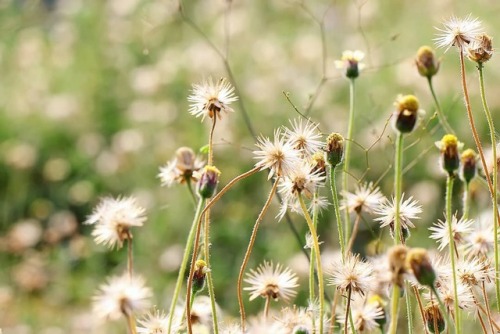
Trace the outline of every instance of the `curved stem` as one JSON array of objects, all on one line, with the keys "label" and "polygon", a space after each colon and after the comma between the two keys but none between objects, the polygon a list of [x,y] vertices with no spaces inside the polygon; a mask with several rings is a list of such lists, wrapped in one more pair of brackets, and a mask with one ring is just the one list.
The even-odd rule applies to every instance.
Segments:
[{"label": "curved stem", "polygon": [[432,82],[432,77],[427,77],[428,85],[430,90],[436,107],[436,111],[438,116],[438,118],[442,126],[446,133],[451,134],[455,134],[454,130],[452,128],[448,122],[444,114],[443,113],[440,105],[434,90]]},{"label": "curved stem", "polygon": [[426,324],[426,320],[424,312],[424,308],[421,300],[419,292],[416,286],[413,286],[413,291],[417,300],[419,311],[422,318],[422,322],[424,326],[424,330],[425,334],[428,334],[428,330]]},{"label": "curved stem", "polygon": [[[349,82],[350,92],[350,104],[349,115],[348,128],[347,135],[345,143],[344,160],[342,180],[342,185],[343,191],[348,191],[349,172],[350,162],[352,135],[353,131],[354,119],[354,107],[355,97],[354,99],[355,91],[355,79],[351,79]],[[345,239],[349,241],[350,233],[350,213],[346,208],[344,217],[345,221]]]},{"label": "curved stem", "polygon": [[318,277],[318,292],[320,305],[319,318],[319,333],[323,333],[323,329],[324,323],[323,319],[324,317],[324,292],[323,271],[321,263],[321,255],[319,246],[318,237],[311,218],[308,211],[301,194],[299,193],[298,197],[300,204],[302,210],[305,218],[312,237],[316,255],[316,262]]},{"label": "curved stem", "polygon": [[[213,328],[214,334],[218,334],[218,324],[217,309],[216,305],[214,288],[213,279],[213,271],[211,271],[206,274],[207,280],[207,287],[209,294],[211,305]],[[205,215],[205,220],[204,227],[205,225],[204,236],[204,241],[203,243],[204,247],[205,261],[208,268],[211,268],[210,263],[210,242],[209,238],[210,226],[210,211],[207,211]]]},{"label": "curved stem", "polygon": [[180,292],[186,269],[190,253],[192,248],[194,236],[195,235],[196,225],[199,220],[200,216],[205,200],[200,198],[198,204],[191,228],[189,232],[184,252],[183,257],[179,271],[177,280],[170,308],[168,324],[168,333],[170,333],[171,329],[176,306],[178,298]]},{"label": "curved stem", "polygon": [[[315,259],[316,253],[315,255],[314,247],[311,247],[311,252],[309,264],[309,295],[310,303],[314,303],[315,299]],[[317,228],[318,214],[318,208],[315,204],[313,207],[313,225],[315,229]],[[313,201],[314,201],[318,198],[319,194],[318,188],[315,190]],[[315,320],[312,316],[312,327],[315,332]]]},{"label": "curved stem", "polygon": [[[343,232],[342,221],[340,215],[340,209],[337,189],[336,184],[336,176],[335,178],[336,167],[332,167],[334,168],[330,168],[330,184],[332,195],[334,208],[338,231],[339,236],[339,240],[342,258],[344,262],[345,254],[344,233]],[[347,208],[346,210],[349,214]]]},{"label": "curved stem", "polygon": [[485,282],[483,281],[481,285],[482,295],[483,293],[483,298],[485,302],[486,309],[486,313],[488,317],[489,322],[492,330],[492,333],[494,333],[493,327],[493,323],[494,323],[492,319],[490,306],[488,296],[486,292],[485,286]]},{"label": "curved stem", "polygon": [[265,304],[264,313],[265,318],[267,318],[269,313],[270,306],[271,300],[271,296],[269,295],[267,295]]},{"label": "curved stem", "polygon": [[454,306],[456,330],[457,334],[461,334],[460,315],[460,309],[458,303],[457,276],[456,278],[455,252],[455,246],[453,234],[452,221],[452,195],[454,176],[450,174],[447,178],[446,191],[446,219],[448,227],[449,243],[449,250],[451,262],[453,288],[454,296]]},{"label": "curved stem", "polygon": [[356,219],[354,223],[353,229],[348,245],[346,251],[346,253],[349,253],[351,251],[359,228],[359,224],[361,219],[361,214],[359,213],[357,213]]},{"label": "curved stem", "polygon": [[452,322],[451,322],[449,317],[448,310],[443,303],[441,299],[434,286],[430,286],[431,290],[434,294],[436,298],[441,309],[442,309],[446,319],[446,327],[448,328],[451,326]]},{"label": "curved stem", "polygon": [[262,220],[270,205],[272,199],[276,191],[279,181],[280,177],[277,177],[265,203],[254,225],[248,246],[239,272],[237,286],[237,292],[241,322],[241,328],[244,333],[246,325],[245,323],[246,319],[244,305],[243,301],[242,290],[243,276],[248,262],[256,239],[258,229]]},{"label": "curved stem", "polygon": [[[492,148],[493,167],[492,170],[493,178],[492,183],[495,190],[498,184],[497,177],[498,179],[498,169],[497,152],[494,122],[486,100],[483,71],[483,64],[479,62],[478,66],[481,97],[483,107],[489,128]],[[498,235],[498,226],[499,222],[498,217],[498,203],[497,192],[493,191],[491,194],[493,205],[494,228],[493,235]],[[495,272],[499,272],[500,268],[499,255],[499,249],[498,238],[494,238],[494,250]],[[495,289],[497,301],[497,306],[500,312],[500,282],[497,278],[495,281]],[[487,174],[490,171],[485,170]]]}]

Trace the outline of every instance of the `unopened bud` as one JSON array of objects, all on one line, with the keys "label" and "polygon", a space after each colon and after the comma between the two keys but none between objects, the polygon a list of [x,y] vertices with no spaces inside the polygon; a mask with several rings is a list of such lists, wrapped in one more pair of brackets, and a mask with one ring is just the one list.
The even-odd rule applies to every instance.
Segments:
[{"label": "unopened bud", "polygon": [[462,152],[461,159],[460,178],[467,183],[468,183],[476,176],[477,172],[477,156],[474,150],[470,149],[466,149],[463,153]]},{"label": "unopened bud", "polygon": [[441,151],[441,166],[445,172],[447,172],[452,177],[458,169],[460,165],[460,159],[459,150],[462,150],[463,144],[459,142],[456,136],[451,134],[448,134],[443,136],[442,140],[435,143],[437,148]]},{"label": "unopened bud", "polygon": [[403,245],[394,246],[388,250],[388,255],[389,267],[392,273],[392,280],[393,284],[397,284],[401,289],[403,286],[404,278],[403,276],[406,272],[405,262],[408,251],[407,247]]},{"label": "unopened bud", "polygon": [[423,46],[419,48],[415,61],[419,74],[425,77],[430,78],[436,74],[439,70],[440,62],[437,60],[433,50],[427,46]]},{"label": "unopened bud", "polygon": [[360,51],[352,51],[348,50],[343,52],[342,57],[340,61],[335,61],[335,66],[339,69],[344,71],[344,75],[349,79],[355,79],[359,76],[360,72],[364,67],[364,64],[360,62],[364,57],[364,53]]},{"label": "unopened bud", "polygon": [[310,332],[308,328],[306,326],[302,325],[298,325],[294,327],[292,331],[293,334],[310,334]]},{"label": "unopened bud", "polygon": [[406,266],[407,270],[411,270],[419,283],[425,286],[433,287],[436,279],[436,275],[434,270],[432,266],[426,249],[420,248],[411,248],[407,254],[406,259]]},{"label": "unopened bud", "polygon": [[394,128],[401,133],[409,133],[414,130],[418,120],[419,114],[422,112],[419,108],[419,102],[417,98],[413,95],[399,95],[395,103],[396,111],[395,109],[393,124]]},{"label": "unopened bud", "polygon": [[195,269],[193,277],[192,290],[193,295],[194,295],[204,289],[206,280],[206,274],[211,271],[210,270],[207,266],[206,262],[203,260],[197,260],[195,264]]},{"label": "unopened bud", "polygon": [[198,193],[201,197],[206,199],[210,198],[215,194],[217,186],[219,180],[220,172],[215,166],[211,166],[207,165],[203,169],[199,175],[198,179],[197,188]]},{"label": "unopened bud", "polygon": [[332,169],[342,162],[344,157],[344,137],[338,133],[331,133],[328,137],[325,149],[326,153],[327,162],[331,165]]},{"label": "unopened bud", "polygon": [[430,332],[434,334],[439,334],[445,330],[446,324],[438,305],[432,302],[425,306],[424,311],[424,319],[427,327]]}]

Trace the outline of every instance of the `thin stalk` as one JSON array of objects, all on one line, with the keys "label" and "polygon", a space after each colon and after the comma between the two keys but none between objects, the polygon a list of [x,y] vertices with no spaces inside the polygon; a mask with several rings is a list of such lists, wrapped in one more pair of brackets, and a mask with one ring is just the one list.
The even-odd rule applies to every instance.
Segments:
[{"label": "thin stalk", "polygon": [[454,304],[456,332],[457,334],[461,334],[460,313],[460,309],[458,305],[458,300],[457,279],[456,275],[455,252],[455,245],[453,236],[452,221],[452,195],[454,176],[449,174],[447,178],[446,191],[446,219],[448,227],[449,239],[449,250],[451,262],[452,272],[453,289],[454,295]]},{"label": "thin stalk", "polygon": [[469,215],[470,207],[469,194],[470,186],[469,182],[465,182],[464,184],[463,203],[463,217],[464,219],[468,219]]},{"label": "thin stalk", "polygon": [[485,286],[485,282],[483,281],[481,285],[481,288],[486,307],[486,311],[490,325],[492,328],[492,333],[494,333],[493,326],[494,321],[492,320],[490,307],[489,300],[489,299],[486,292]]},{"label": "thin stalk", "polygon": [[359,213],[358,212],[354,223],[353,229],[346,251],[346,253],[349,253],[352,249],[353,245],[359,229],[359,225],[361,218],[361,214]]},{"label": "thin stalk", "polygon": [[430,286],[431,290],[435,296],[438,302],[440,308],[442,309],[446,319],[446,326],[448,332],[450,327],[452,323],[449,317],[449,313],[448,310],[443,303],[437,292],[436,288],[434,286]]},{"label": "thin stalk", "polygon": [[484,321],[481,315],[480,310],[478,307],[476,310],[478,319],[479,319],[480,324],[484,334],[488,334],[488,332],[485,325]]},{"label": "thin stalk", "polygon": [[329,177],[330,175],[330,185],[332,194],[334,210],[337,223],[338,232],[339,236],[339,240],[342,258],[343,262],[345,258],[345,249],[344,236],[341,217],[340,216],[340,208],[337,189],[336,184],[336,176],[335,178],[336,167],[331,167]]},{"label": "thin stalk", "polygon": [[298,198],[309,229],[313,240],[313,244],[317,255],[316,257],[316,261],[318,277],[318,292],[320,305],[319,318],[319,333],[323,333],[323,329],[324,321],[323,323],[324,313],[324,292],[323,271],[321,263],[321,255],[319,247],[318,237],[311,218],[308,211],[301,194],[299,192]]},{"label": "thin stalk", "polygon": [[[314,249],[315,248],[311,247],[311,252],[309,264],[309,293],[310,303],[314,303],[315,299],[315,254]],[[318,216],[318,207],[313,205],[313,225],[315,229],[317,228]],[[320,193],[317,188],[314,194],[313,201],[317,199]],[[315,331],[315,320],[312,316],[312,323],[313,331]]]},{"label": "thin stalk", "polygon": [[128,233],[127,244],[127,270],[129,278],[130,279],[132,279],[133,269],[133,250],[132,239],[132,235],[129,231]]},{"label": "thin stalk", "polygon": [[[347,135],[345,143],[344,160],[342,180],[342,188],[344,191],[348,191],[350,159],[351,151],[351,146],[353,129],[354,121],[355,83],[355,79],[351,79],[349,82],[350,92],[350,102],[349,115]],[[350,233],[350,214],[348,210],[345,210],[345,214],[344,217],[346,229],[345,230],[345,239],[349,241]]]},{"label": "thin stalk", "polygon": [[[483,71],[483,64],[479,63],[478,65],[481,100],[489,128],[492,148],[493,168],[493,178],[492,183],[496,189],[498,182],[497,180],[498,176],[497,152],[495,134],[496,134],[493,119],[485,97],[485,89]],[[498,203],[497,192],[493,191],[491,194],[493,205],[494,228],[493,235],[498,236]],[[494,250],[495,272],[499,272],[500,268],[499,249],[498,238],[494,237]],[[495,281],[495,289],[498,309],[500,312],[500,282],[497,278]],[[489,172],[485,169],[486,173]]]},{"label": "thin stalk", "polygon": [[280,177],[277,177],[265,203],[254,225],[248,246],[239,272],[237,286],[237,292],[241,322],[241,328],[244,333],[245,331],[246,323],[246,318],[243,300],[242,290],[243,276],[251,254],[256,238],[258,229],[262,220],[270,205],[272,199],[276,191],[279,181]]},{"label": "thin stalk", "polygon": [[271,300],[271,296],[269,295],[267,295],[265,305],[264,312],[265,318],[267,318],[269,313],[270,306]]},{"label": "thin stalk", "polygon": [[408,334],[413,334],[413,318],[411,300],[411,294],[409,293],[410,287],[409,283],[407,282],[405,283],[406,287],[406,291],[405,295],[407,312],[408,324]]},{"label": "thin stalk", "polygon": [[432,77],[427,77],[428,85],[430,90],[436,107],[436,111],[438,116],[438,118],[442,126],[446,133],[451,134],[455,134],[454,130],[452,128],[448,122],[444,114],[443,113],[433,87],[432,81]]},{"label": "thin stalk", "polygon": [[214,164],[213,163],[213,136],[216,124],[217,117],[214,113],[212,125],[209,136],[208,156],[208,160],[207,164],[210,165]]},{"label": "thin stalk", "polygon": [[185,179],[188,191],[195,207],[196,207],[197,203],[197,198],[193,190],[191,181],[191,177],[189,177]]},{"label": "thin stalk", "polygon": [[[211,303],[212,318],[214,334],[218,334],[218,324],[217,309],[215,299],[215,294],[214,290],[213,277],[212,278],[213,271],[211,271],[206,274],[207,280],[207,287]],[[208,268],[211,268],[210,263],[210,242],[209,238],[210,224],[210,210],[208,210],[205,215],[205,223],[204,240],[203,245],[204,243],[204,248],[205,260]]]},{"label": "thin stalk", "polygon": [[[400,202],[401,198],[402,178],[403,141],[403,134],[399,132],[397,134],[395,152],[395,164],[394,171],[395,175],[394,182],[395,204],[394,227],[394,241],[395,245],[401,244]],[[391,302],[391,320],[389,328],[389,334],[396,334],[399,310],[400,288],[397,284],[393,284],[393,288]]]},{"label": "thin stalk", "polygon": [[333,334],[335,329],[336,305],[337,307],[338,299],[340,294],[338,290],[336,289],[335,288],[334,298],[332,302],[331,311],[331,320],[329,334]]},{"label": "thin stalk", "polygon": [[168,333],[170,333],[172,325],[175,309],[181,288],[185,273],[189,257],[192,247],[197,223],[200,217],[201,211],[205,202],[205,199],[199,198],[198,204],[191,228],[189,232],[184,252],[183,257],[179,271],[177,280],[170,308],[168,326]]},{"label": "thin stalk", "polygon": [[422,318],[422,321],[424,326],[424,330],[425,334],[428,334],[428,330],[425,322],[425,318],[424,309],[420,296],[418,289],[414,286],[413,287],[413,291],[417,300],[419,311]]},{"label": "thin stalk", "polygon": [[123,312],[127,322],[127,326],[129,334],[136,334],[136,328],[135,319],[132,314],[128,314],[128,312]]},{"label": "thin stalk", "polygon": [[[347,302],[346,309],[344,327],[344,334],[347,334],[348,332],[348,318],[349,318],[353,319],[350,316],[350,310],[351,300],[352,290],[350,286],[349,286],[347,290],[348,290]],[[353,328],[354,330],[354,327]]]}]

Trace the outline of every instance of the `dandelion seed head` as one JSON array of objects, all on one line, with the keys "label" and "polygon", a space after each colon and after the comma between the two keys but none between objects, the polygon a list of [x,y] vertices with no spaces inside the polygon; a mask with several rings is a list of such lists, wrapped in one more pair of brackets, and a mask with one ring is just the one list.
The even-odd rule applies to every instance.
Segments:
[{"label": "dandelion seed head", "polygon": [[[462,219],[458,220],[455,214],[452,218],[452,232],[453,238],[456,244],[460,245],[465,243],[465,239],[472,230],[473,220],[461,218]],[[449,244],[450,240],[450,236],[449,232],[448,223],[440,220],[428,229],[432,232],[429,238],[436,239],[439,244],[438,249],[441,251]]]},{"label": "dandelion seed head", "polygon": [[355,212],[360,213],[362,212],[373,213],[385,199],[385,198],[378,187],[374,187],[372,182],[358,185],[356,190],[353,194],[347,191],[342,191],[343,201],[342,199],[341,209],[346,209],[350,212]]},{"label": "dandelion seed head", "polygon": [[279,263],[275,268],[272,262],[265,261],[255,270],[251,270],[245,279],[245,282],[251,285],[243,289],[250,292],[250,301],[251,301],[260,296],[273,298],[275,300],[281,299],[287,301],[294,297],[297,293],[295,289],[298,285],[298,277],[288,268],[283,268]]},{"label": "dandelion seed head", "polygon": [[335,286],[342,291],[346,291],[349,289],[354,293],[364,295],[373,289],[374,283],[372,275],[373,273],[373,265],[360,259],[359,255],[354,255],[350,253],[343,262],[340,260],[335,261],[330,272],[330,276],[328,280],[329,284]]},{"label": "dandelion seed head", "polygon": [[445,26],[442,28],[436,28],[439,32],[437,37],[434,39],[437,47],[445,48],[446,52],[450,47],[455,46],[462,52],[464,52],[468,46],[477,42],[479,36],[482,32],[482,28],[481,21],[475,18],[472,18],[470,14],[464,20],[453,16],[442,24]]},{"label": "dandelion seed head", "polygon": [[302,157],[310,157],[316,152],[320,150],[323,144],[321,139],[322,137],[318,130],[318,125],[308,120],[306,121],[301,118],[290,121],[291,125],[291,129],[284,127],[284,135],[285,139],[291,143],[295,149],[302,153]]},{"label": "dandelion seed head", "polygon": [[239,99],[234,94],[234,88],[225,78],[221,78],[219,81],[215,82],[210,78],[201,84],[193,84],[192,92],[188,99],[191,104],[189,110],[190,114],[196,117],[202,117],[202,121],[207,115],[210,119],[216,117],[220,120],[222,116],[222,112],[232,112],[234,111],[229,105]]}]

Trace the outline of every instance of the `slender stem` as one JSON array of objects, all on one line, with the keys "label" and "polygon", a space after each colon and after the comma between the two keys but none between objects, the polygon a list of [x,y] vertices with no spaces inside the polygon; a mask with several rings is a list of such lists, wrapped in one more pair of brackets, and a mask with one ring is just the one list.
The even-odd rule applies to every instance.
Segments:
[{"label": "slender stem", "polygon": [[133,270],[133,250],[132,239],[132,235],[129,231],[128,233],[129,235],[127,241],[127,270],[129,278],[130,279],[132,278]]},{"label": "slender stem", "polygon": [[[401,244],[400,208],[402,181],[402,170],[403,148],[403,135],[399,131],[397,134],[395,152],[395,164],[394,171],[395,175],[394,182],[395,204],[394,227],[394,241],[395,245]],[[391,302],[391,320],[389,328],[389,334],[396,334],[399,310],[400,288],[397,284],[393,284],[393,288]]]},{"label": "slender stem", "polygon": [[470,186],[469,182],[465,182],[464,184],[463,203],[463,217],[464,219],[468,219],[470,210],[470,206],[469,195]]},{"label": "slender stem", "polygon": [[192,186],[191,177],[185,179],[187,188],[193,202],[194,206],[198,205],[197,204],[197,198],[193,190]]},{"label": "slender stem", "polygon": [[413,291],[417,300],[419,311],[421,315],[423,324],[424,324],[424,330],[425,334],[428,334],[428,330],[426,325],[426,321],[424,311],[424,309],[419,292],[416,286],[413,286]]},{"label": "slender stem", "polygon": [[477,307],[476,312],[477,312],[477,316],[480,322],[480,324],[484,334],[488,334],[488,332],[485,325],[484,321],[481,315],[479,307]]},{"label": "slender stem", "polygon": [[[350,313],[350,309],[352,290],[350,286],[349,286],[347,290],[348,290],[347,301],[345,317],[344,328],[344,334],[347,334],[348,332],[348,320]],[[354,330],[354,327],[353,328]]]},{"label": "slender stem", "polygon": [[483,281],[481,285],[481,288],[483,296],[485,302],[488,319],[492,330],[492,333],[494,333],[493,327],[493,323],[494,323],[491,316],[491,312],[490,307],[488,295],[487,295],[485,287],[485,282]]},{"label": "slender stem", "polygon": [[446,133],[451,134],[455,134],[454,130],[452,128],[448,122],[445,115],[443,113],[441,107],[434,90],[432,82],[432,77],[427,77],[428,84],[435,104],[438,117],[439,120]]},{"label": "slender stem", "polygon": [[254,225],[248,246],[239,272],[237,286],[237,292],[241,322],[241,328],[244,333],[246,325],[245,323],[246,319],[244,306],[243,299],[242,290],[243,276],[251,254],[256,238],[258,229],[262,220],[270,205],[272,199],[276,191],[279,181],[280,177],[277,177],[265,203]]},{"label": "slender stem", "polygon": [[184,278],[185,273],[189,257],[192,247],[197,223],[200,217],[201,211],[206,200],[200,198],[198,202],[197,208],[189,234],[187,240],[184,252],[183,257],[179,271],[177,280],[170,308],[168,326],[168,333],[170,333],[173,321],[175,309]]},{"label": "slender stem", "polygon": [[339,236],[339,240],[342,258],[344,262],[345,254],[344,233],[343,232],[342,221],[340,215],[340,208],[337,189],[336,184],[336,176],[335,178],[336,167],[332,167],[334,168],[330,168],[330,184],[332,195],[334,208],[338,231]]},{"label": "slender stem", "polygon": [[406,301],[407,314],[408,322],[408,334],[413,334],[413,316],[412,311],[411,294],[409,293],[410,287],[409,283],[407,282],[405,283],[406,287],[406,291],[405,295]]},{"label": "slender stem", "polygon": [[[314,247],[311,247],[311,252],[309,264],[309,293],[310,303],[314,304],[315,300],[315,259],[316,253],[315,255]],[[315,204],[313,207],[313,225],[315,229],[317,228],[318,216],[318,208]],[[319,192],[317,188],[313,196],[313,201],[318,200]],[[312,316],[312,323],[313,331],[315,331],[315,320]]]},{"label": "slender stem", "polygon": [[354,242],[358,232],[360,220],[361,220],[361,214],[359,213],[358,212],[354,223],[353,229],[346,251],[346,253],[349,253],[352,249]]},{"label": "slender stem", "polygon": [[[344,160],[342,180],[342,187],[343,191],[348,191],[349,172],[350,162],[352,135],[353,131],[354,119],[354,107],[355,97],[354,99],[355,91],[355,79],[351,79],[349,83],[350,91],[350,104],[349,113],[348,128],[347,135],[345,143]],[[349,241],[350,233],[350,213],[346,208],[344,217],[345,221],[345,239]]]},{"label": "slender stem", "polygon": [[333,334],[335,329],[336,319],[336,308],[338,301],[339,296],[340,294],[338,290],[336,289],[335,288],[334,300],[333,298],[331,309],[331,320],[329,334]]},{"label": "slender stem", "polygon": [[128,314],[128,312],[123,312],[127,322],[127,326],[129,334],[136,334],[136,328],[135,319],[132,314]]},{"label": "slender stem", "polygon": [[[206,274],[207,280],[207,286],[211,303],[212,318],[213,324],[213,328],[214,334],[218,334],[218,324],[217,309],[216,305],[214,288],[213,279],[213,271],[211,271]],[[204,238],[204,248],[205,260],[208,268],[211,268],[210,263],[210,242],[209,238],[210,228],[210,210],[208,210],[205,215],[205,222],[204,227],[205,225]]]},{"label": "slender stem", "polygon": [[[493,168],[492,172],[493,174],[493,178],[492,183],[496,189],[498,182],[497,180],[498,176],[497,149],[496,145],[495,130],[493,119],[485,97],[485,89],[483,71],[483,64],[479,62],[478,66],[481,97],[483,107],[489,128],[492,148]],[[498,235],[498,226],[499,222],[498,217],[498,203],[497,192],[493,191],[491,194],[493,204],[494,228],[493,235]],[[499,255],[499,247],[498,238],[494,238],[494,250],[495,272],[499,272],[500,268]],[[498,309],[500,312],[500,282],[497,278],[495,281],[495,289]],[[490,171],[485,170],[487,174]]]},{"label": "slender stem", "polygon": [[312,237],[316,255],[316,262],[318,277],[318,292],[320,305],[319,318],[319,333],[323,333],[323,329],[324,321],[323,323],[324,313],[324,292],[323,271],[321,263],[321,255],[319,246],[318,237],[311,218],[301,194],[299,194],[298,197],[300,204],[302,210]]},{"label": "slender stem", "polygon": [[430,286],[431,290],[435,296],[441,309],[442,309],[446,319],[446,325],[448,331],[452,323],[449,317],[448,310],[443,303],[435,287],[434,286]]},{"label": "slender stem", "polygon": [[271,296],[269,295],[267,295],[265,304],[264,313],[265,318],[267,318],[269,313],[270,306],[271,300]]},{"label": "slender stem", "polygon": [[460,309],[458,305],[458,298],[457,279],[456,275],[455,254],[455,246],[453,234],[452,221],[452,195],[454,176],[449,174],[447,178],[446,191],[446,219],[448,227],[449,241],[449,250],[451,262],[452,272],[453,289],[454,295],[454,303],[455,321],[457,334],[461,334],[460,315]]},{"label": "slender stem", "polygon": [[216,124],[217,116],[215,113],[213,117],[212,125],[209,136],[208,156],[208,160],[207,164],[210,165],[214,164],[213,163],[213,137]]}]

